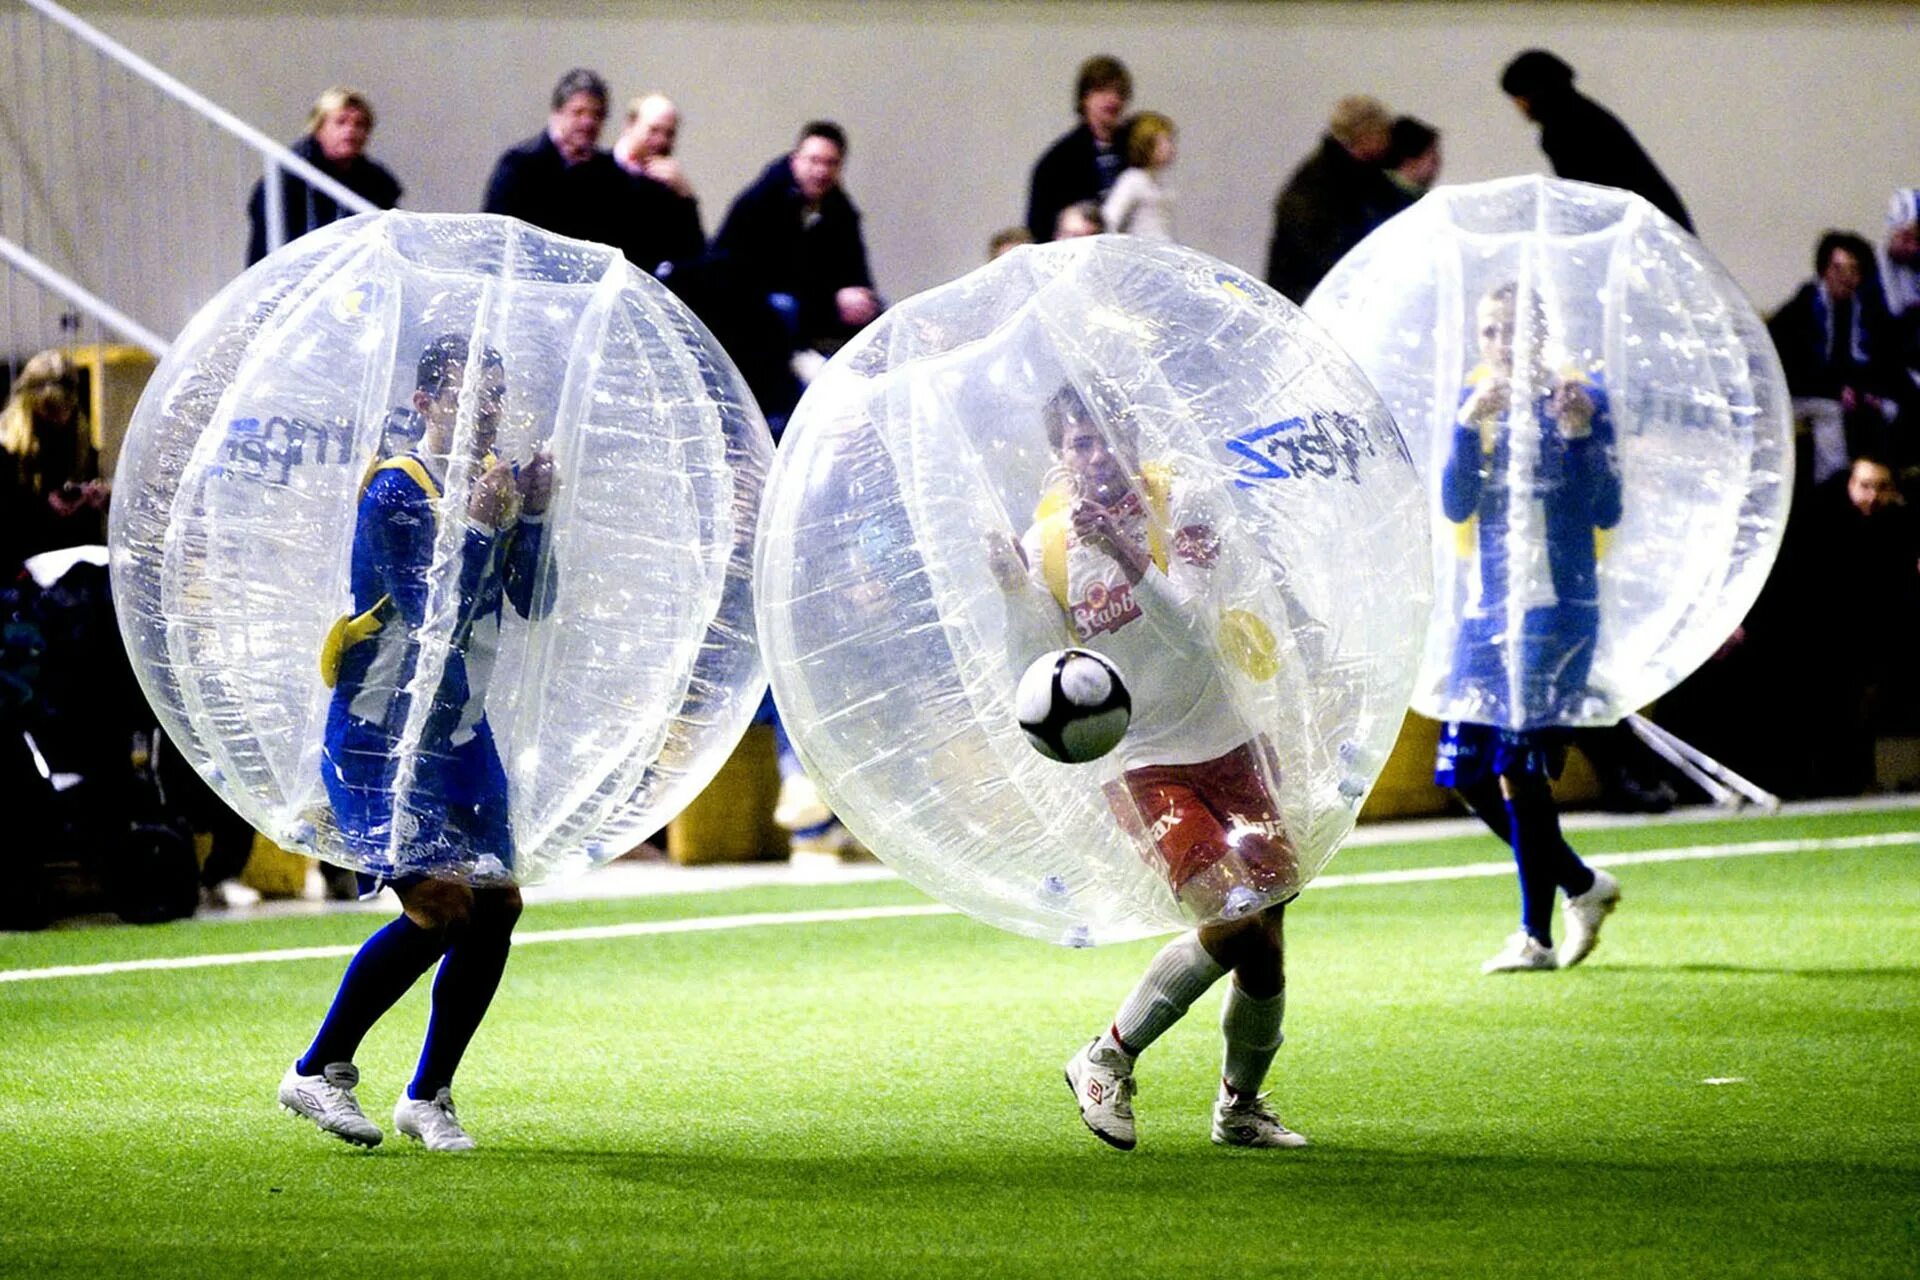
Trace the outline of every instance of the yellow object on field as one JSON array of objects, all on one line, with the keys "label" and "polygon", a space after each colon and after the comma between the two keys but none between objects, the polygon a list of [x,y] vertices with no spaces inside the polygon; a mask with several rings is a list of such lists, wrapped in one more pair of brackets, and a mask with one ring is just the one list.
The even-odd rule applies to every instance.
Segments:
[{"label": "yellow object on field", "polygon": [[755,724],[750,729],[710,785],[667,827],[667,849],[670,859],[681,865],[786,858],[789,852],[789,833],[774,823],[772,816],[778,796],[779,782],[773,727]]},{"label": "yellow object on field", "polygon": [[285,850],[264,836],[256,833],[250,857],[240,877],[242,883],[256,890],[265,898],[291,898],[300,896],[304,890],[311,859]]}]

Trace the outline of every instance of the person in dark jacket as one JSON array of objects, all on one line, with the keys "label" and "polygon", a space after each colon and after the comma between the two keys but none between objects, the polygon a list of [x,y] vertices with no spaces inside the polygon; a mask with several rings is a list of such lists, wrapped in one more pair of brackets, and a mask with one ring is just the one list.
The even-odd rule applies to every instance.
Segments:
[{"label": "person in dark jacket", "polygon": [[1540,124],[1540,144],[1558,177],[1618,188],[1639,194],[1690,233],[1695,228],[1679,196],[1624,124],[1610,112],[1574,89],[1575,69],[1550,52],[1535,49],[1520,53],[1504,68],[1499,85],[1527,119]]},{"label": "person in dark jacket", "polygon": [[1121,124],[1132,95],[1131,75],[1123,62],[1109,55],[1096,55],[1082,64],[1076,81],[1075,108],[1081,123],[1055,141],[1035,164],[1031,176],[1026,224],[1036,243],[1054,239],[1057,219],[1063,210],[1082,201],[1102,201],[1126,166],[1126,143]]},{"label": "person in dark jacket", "polygon": [[[391,172],[363,154],[376,120],[368,98],[354,89],[335,85],[318,96],[307,122],[307,132],[289,147],[295,154],[381,210],[396,207],[404,189]],[[357,211],[343,209],[331,195],[315,188],[291,172],[281,170],[282,232],[276,245],[269,244],[264,178],[254,186],[248,204],[250,231],[247,261],[251,266],[279,246]]]},{"label": "person in dark jacket", "polygon": [[1270,244],[1266,280],[1290,300],[1301,303],[1347,251],[1407,202],[1379,167],[1389,148],[1393,118],[1385,106],[1370,96],[1349,96],[1337,102],[1319,148],[1294,171],[1276,201],[1274,229]]},{"label": "person in dark jacket", "polygon": [[1442,162],[1441,139],[1438,131],[1427,123],[1411,116],[1400,116],[1393,122],[1388,150],[1381,162],[1383,172],[1395,189],[1396,199],[1389,207],[1396,213],[1421,199],[1437,182]]},{"label": "person in dark jacket", "polygon": [[802,128],[793,151],[773,162],[735,199],[713,244],[745,286],[768,299],[789,324],[792,336],[790,352],[829,353],[879,314],[880,304],[873,287],[858,211],[839,184],[846,151],[845,131],[830,121],[814,121]]},{"label": "person in dark jacket", "polygon": [[1878,290],[1869,286],[1873,261],[1871,245],[1857,233],[1829,230],[1821,237],[1815,252],[1815,278],[1805,283],[1768,321],[1769,333],[1779,353],[1792,396],[1839,399],[1848,410],[1863,405],[1877,410],[1892,409],[1891,383],[1886,357],[1888,320]]},{"label": "person in dark jacket", "polygon": [[683,216],[677,198],[659,183],[635,181],[597,143],[608,115],[607,84],[592,70],[577,68],[564,74],[552,93],[548,126],[542,133],[502,153],[488,182],[482,211],[514,216],[544,230],[617,248],[636,266],[658,276],[664,264],[696,258],[705,250]]}]

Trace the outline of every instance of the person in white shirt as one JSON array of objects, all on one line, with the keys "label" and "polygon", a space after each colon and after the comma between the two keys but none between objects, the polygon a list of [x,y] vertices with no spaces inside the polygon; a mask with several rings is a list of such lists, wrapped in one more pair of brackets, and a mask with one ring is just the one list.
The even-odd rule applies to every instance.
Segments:
[{"label": "person in white shirt", "polygon": [[1165,242],[1174,241],[1173,220],[1174,193],[1167,184],[1167,173],[1176,157],[1176,130],[1170,118],[1155,112],[1138,112],[1127,128],[1129,168],[1120,175],[1101,207],[1108,230]]},{"label": "person in white shirt", "polygon": [[1047,434],[1059,462],[1033,527],[995,563],[1004,590],[1042,594],[1062,612],[1075,644],[1108,655],[1129,682],[1135,716],[1118,750],[1126,771],[1108,792],[1122,826],[1153,844],[1176,896],[1207,924],[1179,936],[1156,956],[1109,1026],[1068,1062],[1065,1073],[1089,1129],[1123,1151],[1135,1147],[1132,1070],[1135,1059],[1226,972],[1234,975],[1222,1016],[1226,1058],[1211,1131],[1216,1144],[1255,1147],[1298,1147],[1306,1143],[1268,1110],[1260,1089],[1280,1043],[1284,996],[1281,913],[1297,888],[1297,864],[1268,781],[1279,773],[1273,749],[1237,714],[1222,678],[1207,583],[1221,550],[1214,524],[1171,468],[1131,459],[1123,412],[1103,423],[1078,391],[1066,385],[1045,406]]}]

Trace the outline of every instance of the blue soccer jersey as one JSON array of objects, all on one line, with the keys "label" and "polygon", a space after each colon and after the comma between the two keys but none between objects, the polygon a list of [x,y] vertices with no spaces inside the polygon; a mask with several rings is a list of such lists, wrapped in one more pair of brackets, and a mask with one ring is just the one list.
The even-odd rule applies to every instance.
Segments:
[{"label": "blue soccer jersey", "polygon": [[[426,630],[445,481],[444,463],[422,452],[377,462],[359,500],[352,551],[351,580],[354,613],[337,624],[324,665],[333,666],[334,690],[326,727],[323,773],[338,825],[350,848],[375,871],[416,870],[492,857],[506,870],[513,864],[506,780],[485,714],[485,699],[506,603],[529,620],[545,615],[555,594],[552,567],[541,563],[546,531],[540,516],[522,516],[495,529],[465,520],[464,503],[455,510],[465,527],[459,549],[450,628]],[[439,668],[424,716],[415,716],[416,675],[426,648]]]},{"label": "blue soccer jersey", "polygon": [[[1548,392],[1534,402],[1538,457],[1530,486],[1517,496],[1510,481],[1512,439],[1504,425],[1484,438],[1476,425],[1457,424],[1441,479],[1441,510],[1461,531],[1457,550],[1466,562],[1464,602],[1447,693],[1450,701],[1481,709],[1472,719],[1515,729],[1558,723],[1584,698],[1598,630],[1597,532],[1613,528],[1621,518],[1621,484],[1612,456],[1614,429],[1605,389],[1588,381],[1577,382],[1593,407],[1587,432],[1574,436],[1561,430]],[[1520,618],[1518,704],[1515,708],[1506,655],[1516,638],[1509,635],[1512,556],[1528,550],[1511,546],[1511,515],[1515,498],[1539,503],[1552,601],[1528,607]],[[1470,375],[1462,403],[1489,372],[1484,366]]]}]

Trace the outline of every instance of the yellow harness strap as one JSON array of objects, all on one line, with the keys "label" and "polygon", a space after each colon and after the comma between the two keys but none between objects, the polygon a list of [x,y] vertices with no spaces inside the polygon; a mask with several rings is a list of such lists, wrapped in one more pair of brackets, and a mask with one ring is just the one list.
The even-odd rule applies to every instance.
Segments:
[{"label": "yellow harness strap", "polygon": [[[1252,679],[1264,683],[1278,672],[1278,642],[1266,622],[1245,610],[1233,609],[1221,614],[1218,641],[1228,661]],[[1043,577],[1061,609],[1067,608],[1068,585],[1066,557],[1069,516],[1066,493],[1056,489],[1043,496],[1034,513],[1041,529]],[[1164,464],[1149,464],[1142,468],[1141,480],[1149,507],[1148,533],[1149,551],[1153,562],[1164,574],[1168,563],[1166,528],[1169,505],[1170,471]]]},{"label": "yellow harness strap", "polygon": [[[1067,541],[1070,515],[1067,494],[1058,488],[1043,495],[1034,512],[1041,531],[1043,577],[1060,607],[1066,609],[1068,596]],[[1168,563],[1165,528],[1170,484],[1170,470],[1163,464],[1146,464],[1140,477],[1149,508],[1148,539],[1150,558],[1164,574]]]},{"label": "yellow harness strap", "polygon": [[398,470],[408,476],[431,501],[437,501],[441,495],[439,487],[419,459],[410,455],[375,459],[363,477],[359,491],[362,495],[378,473],[388,470]]},{"label": "yellow harness strap", "polygon": [[[391,595],[383,595],[371,608],[357,615],[343,615],[331,626],[323,643],[320,656],[320,673],[326,688],[336,686],[341,663],[348,650],[378,633],[385,626],[382,612],[391,602]],[[388,470],[400,471],[413,481],[432,502],[440,497],[440,489],[421,461],[412,455],[375,459],[364,475],[360,487],[362,496],[378,473]]]},{"label": "yellow harness strap", "polygon": [[391,602],[391,595],[384,595],[369,610],[357,615],[343,615],[331,626],[322,647],[320,659],[321,678],[326,687],[333,688],[337,682],[340,665],[347,650],[378,633],[385,624],[380,612]]}]

